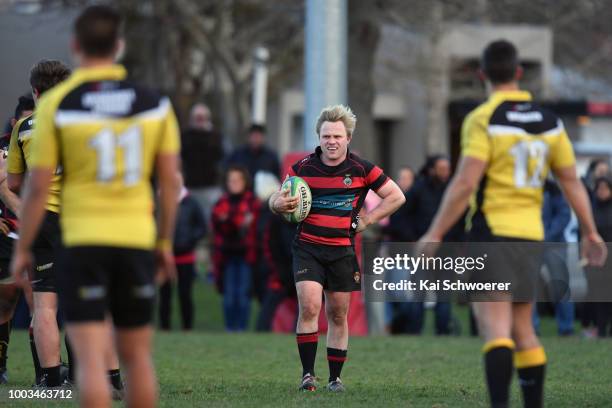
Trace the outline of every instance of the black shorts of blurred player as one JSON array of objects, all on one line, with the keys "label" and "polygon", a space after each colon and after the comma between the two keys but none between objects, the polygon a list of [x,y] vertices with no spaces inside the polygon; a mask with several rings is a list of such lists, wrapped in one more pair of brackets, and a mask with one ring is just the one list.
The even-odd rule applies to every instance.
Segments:
[{"label": "black shorts of blurred player", "polygon": [[130,328],[143,326],[151,323],[156,290],[154,280],[155,266],[153,252],[146,250],[97,246],[77,246],[63,249],[60,254],[58,281],[61,305],[68,323],[78,323],[96,321],[104,321],[109,314],[117,328]]}]

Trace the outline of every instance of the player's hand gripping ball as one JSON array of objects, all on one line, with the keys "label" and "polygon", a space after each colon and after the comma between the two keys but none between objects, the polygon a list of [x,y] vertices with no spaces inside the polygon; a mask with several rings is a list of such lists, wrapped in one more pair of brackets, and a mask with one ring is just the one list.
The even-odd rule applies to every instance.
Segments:
[{"label": "player's hand gripping ball", "polygon": [[312,203],[312,198],[310,189],[307,183],[302,178],[295,176],[286,178],[281,187],[281,190],[288,190],[290,197],[298,197],[298,203],[295,211],[288,213],[282,213],[283,217],[288,221],[294,223],[302,222],[308,215],[310,211]]}]

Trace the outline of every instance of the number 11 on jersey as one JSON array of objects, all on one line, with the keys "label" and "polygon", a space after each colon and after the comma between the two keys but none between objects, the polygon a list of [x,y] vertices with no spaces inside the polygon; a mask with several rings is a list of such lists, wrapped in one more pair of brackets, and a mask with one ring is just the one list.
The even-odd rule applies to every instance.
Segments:
[{"label": "number 11 on jersey", "polygon": [[125,185],[134,185],[141,179],[142,171],[142,136],[140,126],[133,126],[116,136],[111,129],[106,128],[95,135],[91,140],[90,145],[97,153],[97,179],[101,182],[105,183],[110,182],[116,177],[118,171],[117,166],[117,154],[120,149],[123,153],[124,164],[125,168],[123,178]]}]

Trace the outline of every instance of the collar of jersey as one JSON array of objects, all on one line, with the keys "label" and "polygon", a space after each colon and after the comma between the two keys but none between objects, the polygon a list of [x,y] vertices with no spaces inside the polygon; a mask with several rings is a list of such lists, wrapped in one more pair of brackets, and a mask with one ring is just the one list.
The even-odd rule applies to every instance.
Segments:
[{"label": "collar of jersey", "polygon": [[315,149],[315,156],[322,165],[329,169],[338,169],[342,167],[347,161],[349,158],[351,153],[349,148],[347,146],[347,153],[345,158],[342,162],[335,166],[329,166],[325,164],[321,158],[322,152],[321,146],[317,146]]},{"label": "collar of jersey", "polygon": [[490,96],[490,100],[503,101],[501,100],[524,101],[528,101],[532,100],[532,96],[529,91],[519,90],[511,90],[507,91],[496,91]]},{"label": "collar of jersey", "polygon": [[77,68],[74,72],[74,78],[89,80],[94,79],[100,79],[119,80],[124,79],[127,75],[127,71],[123,66],[118,64],[102,66],[97,67],[83,68]]}]

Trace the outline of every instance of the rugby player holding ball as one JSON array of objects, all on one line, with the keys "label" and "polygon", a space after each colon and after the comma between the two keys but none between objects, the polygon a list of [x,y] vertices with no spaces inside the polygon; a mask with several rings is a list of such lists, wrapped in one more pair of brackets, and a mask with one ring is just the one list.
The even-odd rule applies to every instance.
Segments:
[{"label": "rugby player holding ball", "polygon": [[[333,392],[344,392],[344,386],[340,378],[342,367],[347,357],[348,335],[347,315],[352,291],[360,291],[361,279],[354,247],[354,235],[396,211],[405,201],[402,191],[380,168],[350,152],[348,146],[352,139],[356,123],[356,117],[348,107],[341,105],[324,108],[317,121],[316,128],[320,144],[312,154],[294,164],[288,171],[287,177],[299,176],[309,185],[312,196],[311,210],[306,218],[299,224],[292,250],[293,256],[293,269],[299,305],[299,315],[296,329],[298,349],[303,368],[302,379],[299,389],[305,391],[315,391],[317,387],[314,368],[318,339],[318,320],[324,292],[326,304],[325,310],[329,326],[327,336],[327,357],[330,371],[328,389]],[[270,197],[269,206],[274,213],[292,214],[298,207],[300,197],[290,195],[288,190],[281,189]],[[367,214],[358,216],[369,189],[377,193],[382,199],[379,205]]]}]

